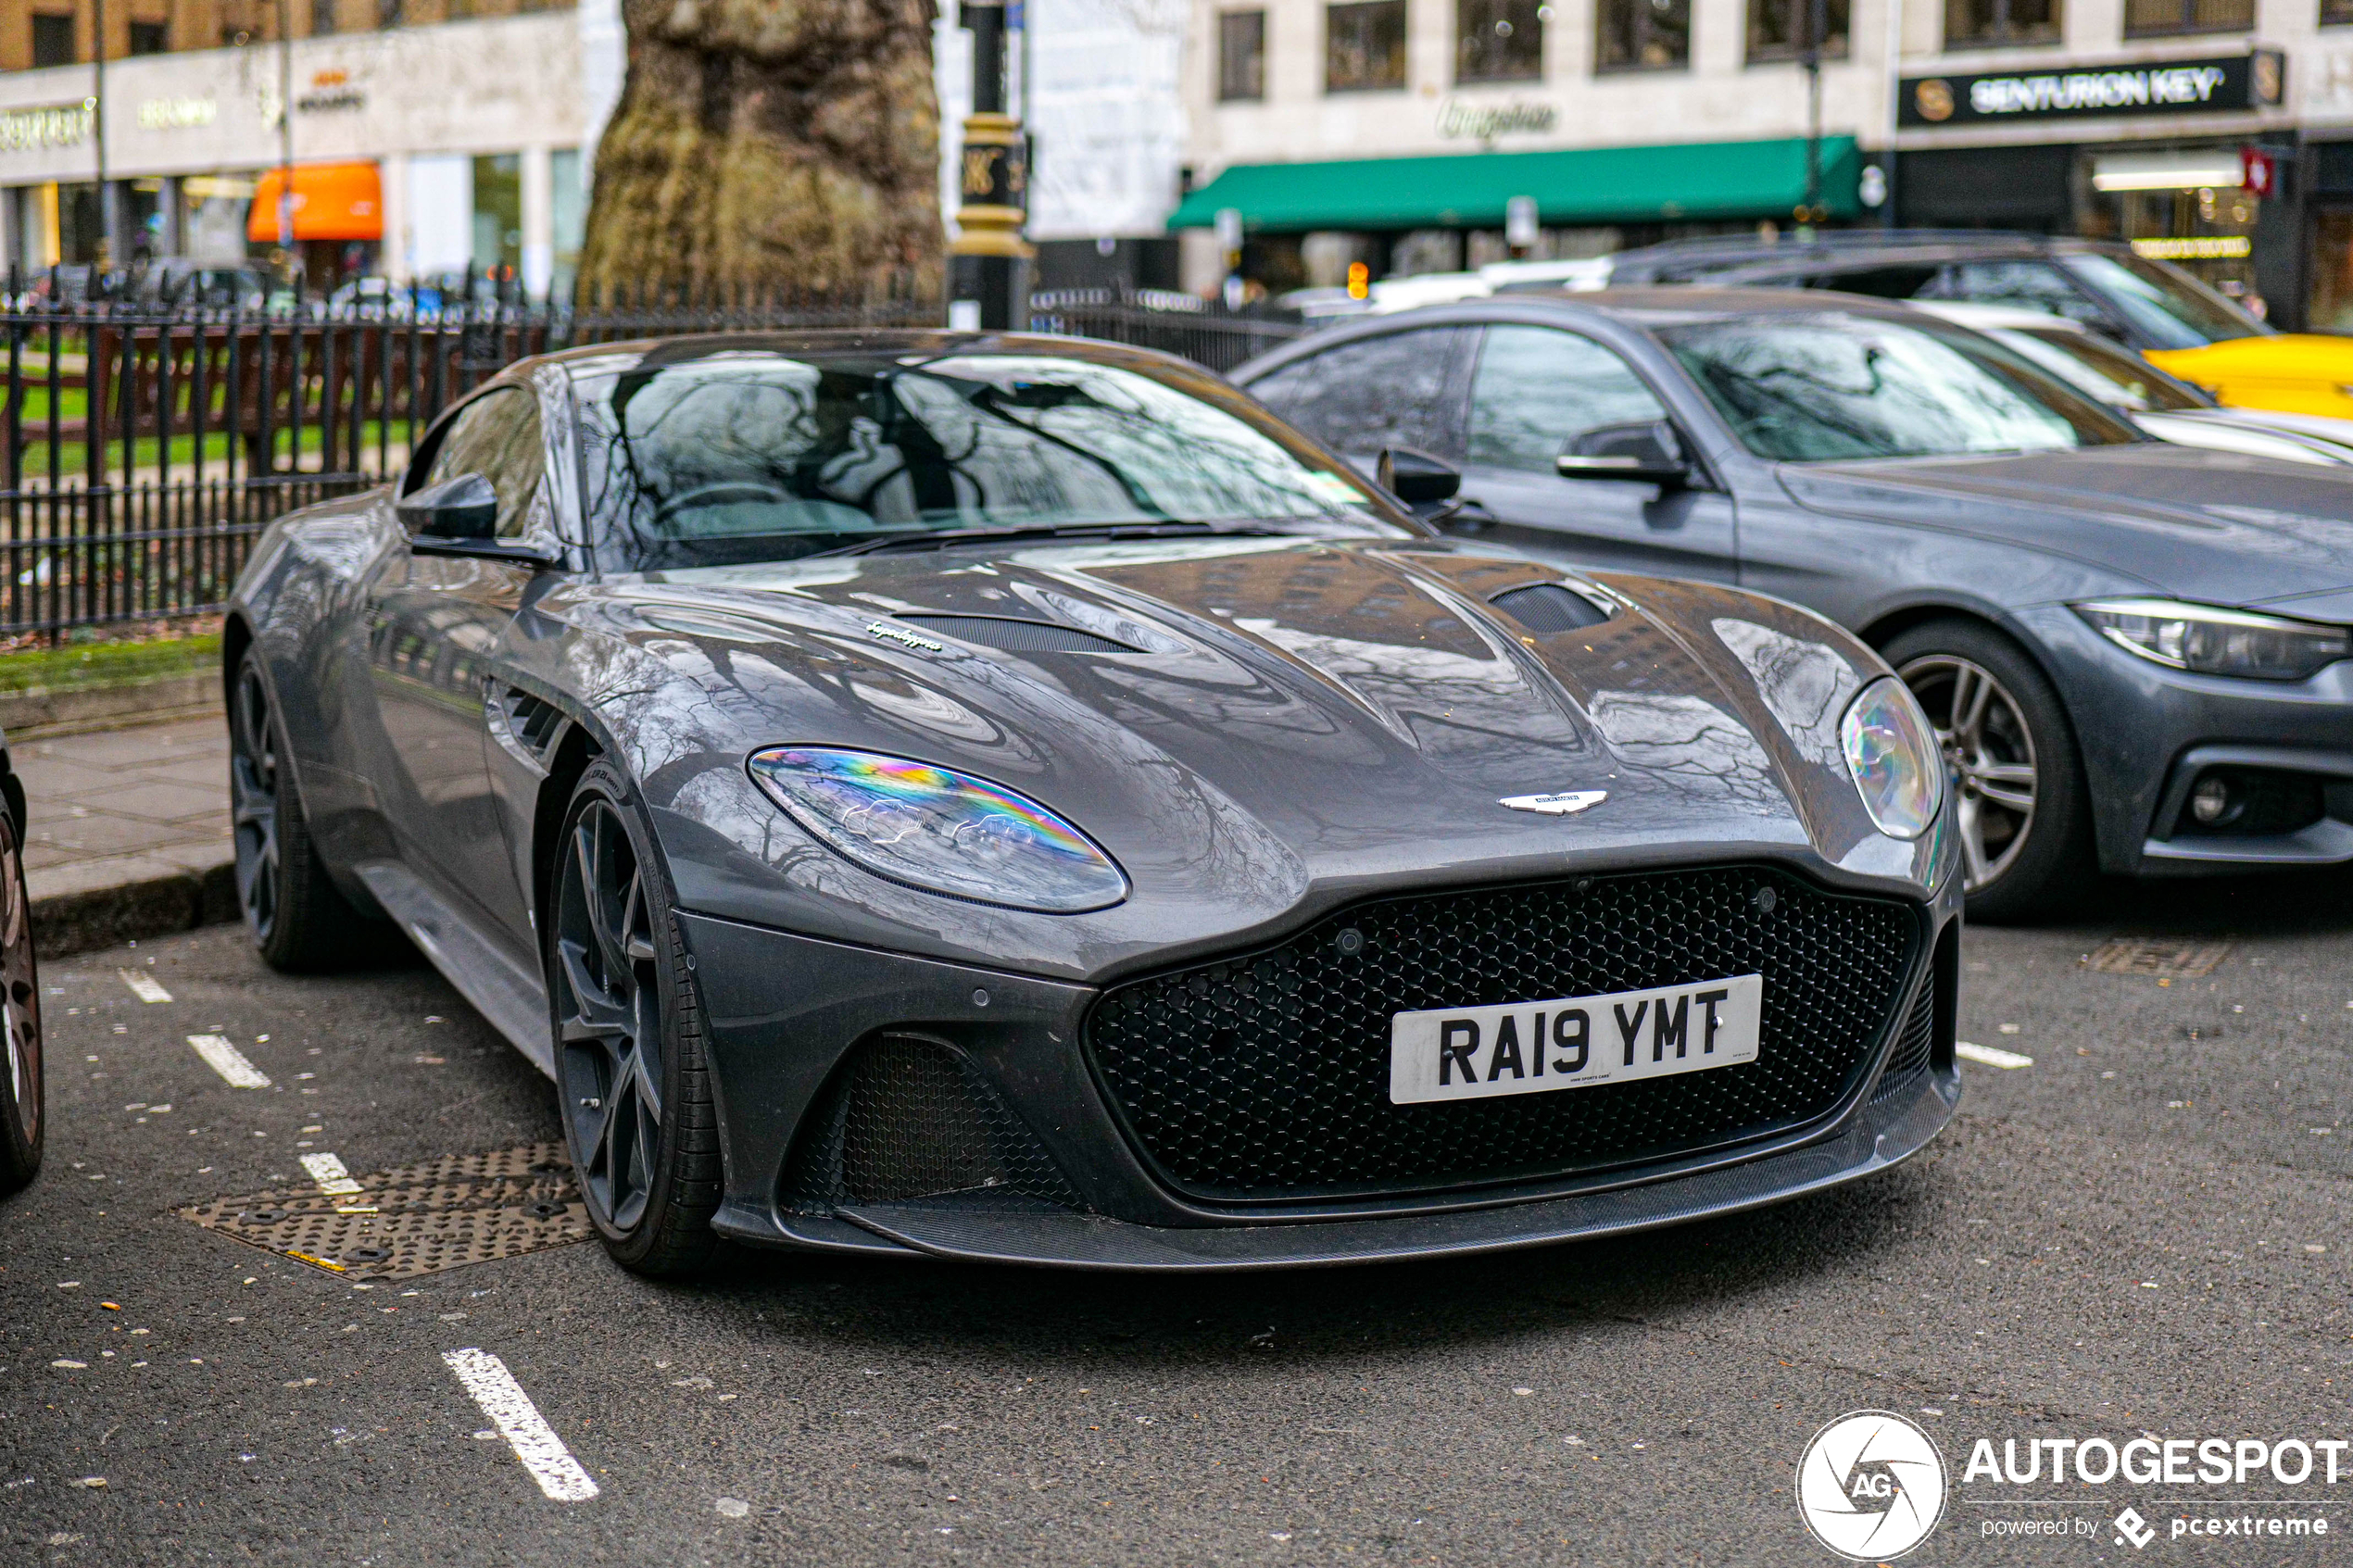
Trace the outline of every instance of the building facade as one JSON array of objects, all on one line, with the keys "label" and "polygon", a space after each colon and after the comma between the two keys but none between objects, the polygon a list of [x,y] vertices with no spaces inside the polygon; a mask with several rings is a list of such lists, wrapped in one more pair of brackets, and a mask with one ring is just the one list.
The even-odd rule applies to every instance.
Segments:
[{"label": "building facade", "polygon": [[[1269,289],[1339,285],[1350,278],[1474,266],[1508,256],[1578,257],[1680,235],[1790,226],[1811,199],[1822,221],[2082,232],[2130,240],[2258,303],[2284,324],[2353,330],[2353,0],[1195,0],[1186,72],[1190,188],[1173,222],[1185,235],[1188,287],[1213,288],[1228,262],[1213,227],[1223,209],[1241,217],[1243,272]],[[1506,233],[1513,197],[1533,200],[1533,232]],[[1803,62],[1820,27],[1818,112]]]}]

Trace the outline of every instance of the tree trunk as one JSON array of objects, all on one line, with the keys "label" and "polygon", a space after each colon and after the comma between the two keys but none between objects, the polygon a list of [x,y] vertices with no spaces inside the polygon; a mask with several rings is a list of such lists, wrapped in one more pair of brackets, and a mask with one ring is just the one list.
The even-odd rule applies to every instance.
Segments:
[{"label": "tree trunk", "polygon": [[739,293],[869,298],[890,292],[936,298],[940,287],[944,235],[938,207],[938,113],[932,82],[931,0],[623,0],[629,59],[623,94],[598,146],[580,277],[583,302],[677,289],[706,300]]}]

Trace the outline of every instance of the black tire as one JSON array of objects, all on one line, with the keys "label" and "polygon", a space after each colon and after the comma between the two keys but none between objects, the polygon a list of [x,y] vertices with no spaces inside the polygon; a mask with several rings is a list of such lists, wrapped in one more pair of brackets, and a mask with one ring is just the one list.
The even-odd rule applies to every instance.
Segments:
[{"label": "black tire", "polygon": [[40,994],[30,905],[15,823],[7,812],[0,809],[0,1030],[6,1033],[0,1039],[0,1196],[17,1191],[33,1181],[42,1160],[46,1126]]},{"label": "black tire", "polygon": [[2035,662],[2010,638],[1981,622],[1955,618],[1922,623],[1897,635],[1881,651],[1925,708],[1942,743],[1963,842],[1967,910],[1971,919],[2000,922],[2056,913],[2086,890],[2095,874],[2089,800],[2076,740],[2063,703]]},{"label": "black tire", "polygon": [[592,762],[575,788],[554,859],[544,935],[560,1116],[588,1215],[614,1261],[648,1277],[675,1278],[697,1274],[711,1265],[719,1246],[710,1223],[722,1199],[723,1173],[715,1112],[702,1045],[701,1011],[670,883],[626,778],[607,761]]},{"label": "black tire", "polygon": [[283,972],[317,972],[347,966],[368,952],[384,933],[384,923],[361,916],[334,886],[311,836],[287,757],[285,736],[257,655],[249,649],[240,659],[230,696],[231,796],[237,891],[242,914],[264,960]]}]

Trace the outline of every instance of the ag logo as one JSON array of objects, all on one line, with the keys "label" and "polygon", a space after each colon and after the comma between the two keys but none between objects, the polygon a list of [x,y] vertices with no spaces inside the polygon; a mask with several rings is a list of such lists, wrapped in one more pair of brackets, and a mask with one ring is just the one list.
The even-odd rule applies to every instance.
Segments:
[{"label": "ag logo", "polygon": [[1931,78],[1918,82],[1915,92],[1916,107],[1922,119],[1931,122],[1941,122],[1951,118],[1957,106],[1950,85],[1942,79]]},{"label": "ag logo", "polygon": [[1940,1453],[1924,1431],[1903,1417],[1887,1411],[1865,1411],[1841,1417],[1816,1433],[1799,1461],[1796,1488],[1801,1513],[1817,1540],[1834,1553],[1856,1562],[1884,1562],[1907,1552],[1927,1538],[1940,1519],[1945,1501],[1946,1476]]}]

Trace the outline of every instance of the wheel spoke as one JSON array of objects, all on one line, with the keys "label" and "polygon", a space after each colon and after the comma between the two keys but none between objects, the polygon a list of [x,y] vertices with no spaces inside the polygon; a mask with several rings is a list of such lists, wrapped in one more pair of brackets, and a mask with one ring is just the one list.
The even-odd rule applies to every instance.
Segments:
[{"label": "wheel spoke", "polygon": [[2031,782],[2022,789],[2005,783],[1996,783],[1979,778],[1977,782],[1977,793],[1984,800],[2023,816],[2032,815],[2036,799]]},{"label": "wheel spoke", "polygon": [[1954,729],[1971,751],[1982,748],[1983,721],[1994,690],[1993,683],[1973,668],[1964,666],[1956,675]]}]

